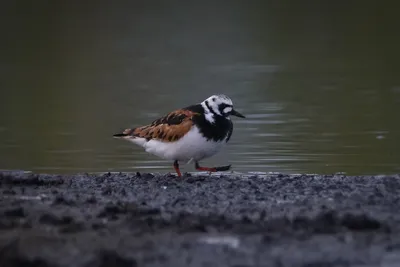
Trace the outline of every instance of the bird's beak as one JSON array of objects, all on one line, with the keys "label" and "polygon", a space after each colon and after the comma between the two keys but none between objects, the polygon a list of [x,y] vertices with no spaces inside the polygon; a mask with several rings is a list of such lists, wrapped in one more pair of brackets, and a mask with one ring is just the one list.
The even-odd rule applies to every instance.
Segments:
[{"label": "bird's beak", "polygon": [[230,115],[237,116],[238,117],[245,118],[245,116],[233,109],[234,110],[232,110]]}]

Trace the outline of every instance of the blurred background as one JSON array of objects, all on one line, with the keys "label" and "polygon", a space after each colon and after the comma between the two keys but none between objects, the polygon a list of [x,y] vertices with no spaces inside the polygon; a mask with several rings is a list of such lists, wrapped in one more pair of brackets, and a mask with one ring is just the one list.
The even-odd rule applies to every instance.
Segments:
[{"label": "blurred background", "polygon": [[[215,93],[225,93],[233,99],[236,109],[246,115],[247,119],[234,118],[234,131],[231,141],[223,152],[202,162],[205,166],[232,164],[235,171],[244,172],[318,173],[377,174],[400,173],[400,50],[398,10],[387,1],[151,1],[99,1],[94,4],[65,1],[3,1],[0,6],[0,169],[19,169],[48,173],[130,171],[173,172],[172,163],[147,154],[139,147],[125,141],[112,139],[112,135],[122,129],[146,124],[174,109],[197,103]],[[194,171],[192,164],[183,166],[184,171]]]}]

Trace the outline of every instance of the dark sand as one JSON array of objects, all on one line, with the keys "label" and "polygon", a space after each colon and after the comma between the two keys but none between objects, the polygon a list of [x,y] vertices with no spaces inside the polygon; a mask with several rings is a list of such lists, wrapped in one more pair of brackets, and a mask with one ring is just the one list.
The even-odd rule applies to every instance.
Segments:
[{"label": "dark sand", "polygon": [[141,266],[230,266],[234,267],[267,266],[301,266],[305,267],[332,266],[400,266],[400,175],[351,177],[340,175],[322,176],[318,175],[206,176],[196,176],[179,179],[171,175],[154,176],[150,174],[116,174],[60,176],[2,172],[0,176],[0,266],[36,266],[110,267]]}]

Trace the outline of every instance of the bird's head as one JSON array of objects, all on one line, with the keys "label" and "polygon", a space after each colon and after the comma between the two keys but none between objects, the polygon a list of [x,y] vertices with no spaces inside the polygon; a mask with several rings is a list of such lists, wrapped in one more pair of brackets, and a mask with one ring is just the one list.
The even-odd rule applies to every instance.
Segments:
[{"label": "bird's head", "polygon": [[245,118],[245,116],[233,109],[233,103],[231,99],[225,95],[219,94],[221,95],[213,95],[208,98],[201,103],[206,113],[210,113],[214,116],[220,116],[228,118],[231,115],[243,118]]}]

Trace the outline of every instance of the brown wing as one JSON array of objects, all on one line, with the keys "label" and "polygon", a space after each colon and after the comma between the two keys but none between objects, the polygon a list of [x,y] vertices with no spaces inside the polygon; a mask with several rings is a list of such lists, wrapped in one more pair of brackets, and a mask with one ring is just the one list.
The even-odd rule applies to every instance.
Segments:
[{"label": "brown wing", "polygon": [[192,111],[183,109],[179,109],[170,113],[165,116],[154,121],[151,124],[133,129],[126,129],[122,134],[126,136],[127,135],[144,138],[148,140],[155,139],[160,140],[166,142],[171,142],[176,141],[182,137],[190,130],[193,125],[192,117],[196,116],[200,114]]}]

